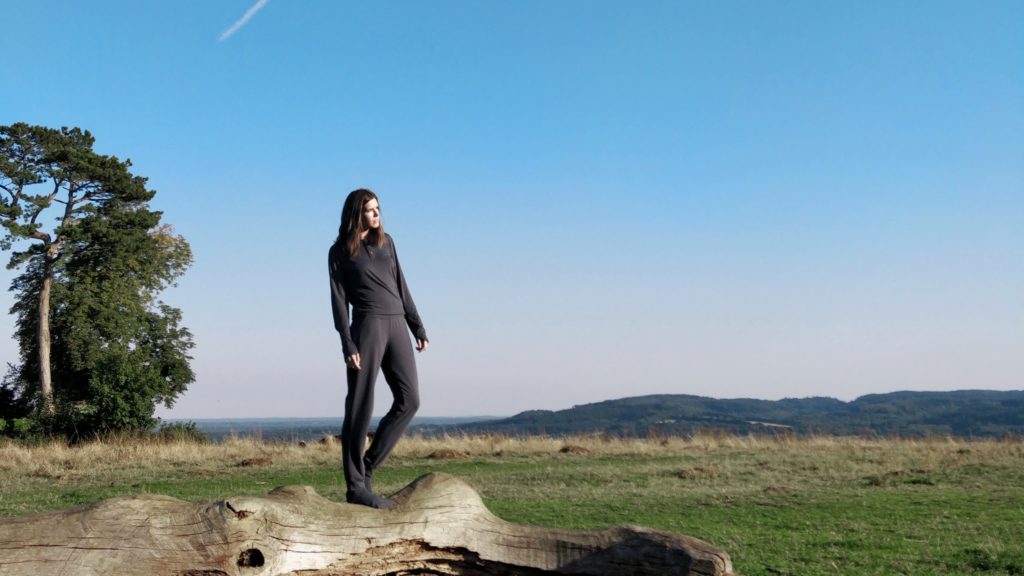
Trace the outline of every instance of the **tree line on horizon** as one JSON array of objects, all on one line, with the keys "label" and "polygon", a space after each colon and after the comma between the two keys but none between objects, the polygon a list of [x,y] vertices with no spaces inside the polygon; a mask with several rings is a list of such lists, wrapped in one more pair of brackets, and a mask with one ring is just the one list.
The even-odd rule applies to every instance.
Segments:
[{"label": "tree line on horizon", "polygon": [[93,134],[79,128],[53,128],[17,123],[0,127],[0,224],[4,228],[0,248],[11,253],[8,268],[20,271],[9,286],[16,299],[9,312],[14,315],[19,357],[0,382],[0,434],[17,436],[54,435],[77,439],[118,432],[149,431],[158,423],[154,415],[157,403],[170,406],[194,379],[189,352],[194,345],[191,333],[181,325],[181,311],[159,300],[160,293],[178,279],[192,263],[191,247],[149,204],[156,192],[147,188],[147,179],[131,173],[131,161],[95,152]]},{"label": "tree line on horizon", "polygon": [[719,399],[690,395],[672,394],[631,397],[575,406],[564,410],[529,410],[508,418],[456,425],[415,427],[419,433],[534,435],[567,436],[585,434],[604,434],[621,437],[685,436],[713,432],[736,434],[809,435],[913,437],[953,436],[958,437],[1024,437],[1024,391],[962,390],[949,392],[898,392],[866,395],[849,402],[827,397],[789,398],[774,401],[754,399]]}]

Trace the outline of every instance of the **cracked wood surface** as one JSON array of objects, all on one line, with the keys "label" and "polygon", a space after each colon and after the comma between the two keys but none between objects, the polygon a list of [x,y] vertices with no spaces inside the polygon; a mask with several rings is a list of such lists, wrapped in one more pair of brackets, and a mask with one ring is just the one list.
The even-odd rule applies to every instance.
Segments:
[{"label": "cracked wood surface", "polygon": [[518,525],[501,520],[487,510],[477,493],[457,478],[436,472],[417,479],[393,497],[396,508],[381,510],[327,500],[305,485],[277,488],[264,497],[236,497],[205,504],[194,504],[159,495],[119,497],[88,506],[30,516],[0,520],[0,576],[40,575],[89,576],[128,574],[178,576],[367,575],[435,574],[472,576],[496,574],[520,575],[569,574],[597,576],[664,575],[724,576],[733,573],[727,553],[693,537],[639,527],[626,526],[602,530],[567,530]]}]

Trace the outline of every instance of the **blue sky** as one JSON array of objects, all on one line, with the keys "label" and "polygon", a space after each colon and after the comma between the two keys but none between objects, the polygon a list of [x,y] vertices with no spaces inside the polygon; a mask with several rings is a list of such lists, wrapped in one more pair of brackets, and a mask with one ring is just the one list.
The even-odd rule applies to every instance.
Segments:
[{"label": "blue sky", "polygon": [[[229,35],[256,0],[37,2],[2,1],[0,122],[80,126],[94,132],[98,152],[130,158],[158,193],[153,203],[193,246],[196,265],[164,299],[181,309],[194,336],[196,381],[166,417],[340,416],[344,407],[344,368],[329,309],[326,256],[346,192],[363,185],[375,189],[432,342],[419,361],[423,415],[509,414],[650,393],[767,398],[857,395],[898,390],[1024,389],[1024,11],[1020,2],[443,1],[343,2],[269,0]],[[16,361],[15,342],[1,340],[0,359]],[[381,379],[377,413],[385,412],[388,396]],[[13,333],[11,317],[2,318],[0,333]]]}]

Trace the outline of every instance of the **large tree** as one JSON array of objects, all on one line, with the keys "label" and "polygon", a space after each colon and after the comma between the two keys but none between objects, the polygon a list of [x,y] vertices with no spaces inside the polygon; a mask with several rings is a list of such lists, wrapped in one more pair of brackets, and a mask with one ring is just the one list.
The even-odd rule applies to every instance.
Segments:
[{"label": "large tree", "polygon": [[[159,301],[157,295],[192,263],[189,244],[160,221],[161,213],[148,208],[154,192],[146,188],[146,179],[130,173],[131,162],[94,153],[91,133],[76,128],[59,130],[19,123],[0,127],[0,222],[7,231],[2,244],[6,250],[27,243],[25,249],[14,251],[8,267],[22,270],[11,286],[17,297],[11,312],[15,314],[22,361],[4,382],[9,394],[38,410],[63,432],[90,433],[152,426],[155,403],[170,404],[194,379],[187,354],[193,344],[190,333],[179,325],[181,312]],[[43,224],[52,214],[54,226]]]}]

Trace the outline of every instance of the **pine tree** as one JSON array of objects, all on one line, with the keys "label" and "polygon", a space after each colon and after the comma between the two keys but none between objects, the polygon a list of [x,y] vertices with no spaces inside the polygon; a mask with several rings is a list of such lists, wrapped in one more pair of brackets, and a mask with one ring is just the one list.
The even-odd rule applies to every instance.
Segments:
[{"label": "pine tree", "polygon": [[[10,286],[15,295],[16,336],[21,352],[21,363],[9,374],[4,386],[7,396],[34,410],[49,430],[74,436],[151,427],[156,403],[172,404],[194,379],[188,353],[193,344],[190,332],[180,326],[181,312],[157,300],[159,293],[183,274],[191,263],[190,246],[147,205],[156,193],[146,188],[146,179],[130,173],[131,162],[94,153],[91,133],[75,128],[56,129],[19,124],[0,127],[0,221],[8,233],[2,240],[5,250],[28,242],[27,248],[13,253],[8,267],[22,270]],[[41,219],[56,211],[56,225],[47,231]]]}]

